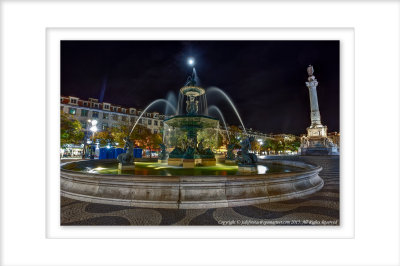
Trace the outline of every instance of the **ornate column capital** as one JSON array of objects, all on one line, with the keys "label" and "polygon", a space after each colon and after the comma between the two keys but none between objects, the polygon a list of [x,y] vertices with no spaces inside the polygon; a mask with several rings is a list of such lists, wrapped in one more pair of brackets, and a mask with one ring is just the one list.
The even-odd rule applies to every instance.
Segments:
[{"label": "ornate column capital", "polygon": [[316,87],[318,86],[318,82],[316,78],[315,80],[315,78],[313,75],[314,79],[313,78],[311,81],[309,77],[309,82],[305,82],[306,86],[310,88],[311,87]]}]

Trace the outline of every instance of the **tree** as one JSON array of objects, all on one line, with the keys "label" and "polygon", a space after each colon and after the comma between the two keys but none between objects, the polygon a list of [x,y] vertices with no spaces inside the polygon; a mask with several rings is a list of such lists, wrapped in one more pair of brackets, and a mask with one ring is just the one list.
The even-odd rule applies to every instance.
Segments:
[{"label": "tree", "polygon": [[241,147],[240,144],[240,142],[243,138],[243,131],[241,130],[236,126],[230,126],[229,132],[230,138],[230,143],[234,144],[234,148],[237,149]]},{"label": "tree", "polygon": [[96,133],[95,138],[99,139],[101,144],[105,145],[109,142],[117,143],[116,147],[123,148],[125,144],[124,138],[129,136],[129,139],[133,142],[135,146],[145,149],[149,149],[150,151],[158,149],[160,144],[162,143],[162,136],[160,133],[156,134],[152,133],[150,129],[145,126],[137,124],[131,135],[130,133],[132,129],[133,124],[126,122],[122,122],[110,128],[108,128],[100,132]]},{"label": "tree", "polygon": [[105,130],[95,133],[94,138],[99,140],[99,141],[101,145],[105,145],[109,143],[109,142],[114,143],[116,142],[112,133],[110,129],[105,129]]},{"label": "tree", "polygon": [[62,112],[61,111],[60,122],[60,141],[61,147],[62,147],[67,144],[81,144],[83,140],[84,136],[84,132],[82,131],[82,127],[80,122],[73,117],[66,113]]},{"label": "tree", "polygon": [[254,152],[258,152],[260,149],[260,144],[259,142],[255,140],[255,142],[254,140],[251,144],[251,150]]},{"label": "tree", "polygon": [[269,144],[268,148],[271,150],[273,150],[275,154],[279,152],[281,145],[282,145],[280,140],[274,139],[269,139]]},{"label": "tree", "polygon": [[272,146],[273,139],[269,138],[265,138],[267,139],[264,139],[263,144],[261,146],[261,151],[266,152],[267,152],[267,155],[269,155],[271,150],[273,150],[273,144]]},{"label": "tree", "polygon": [[297,137],[292,140],[287,141],[285,145],[285,148],[293,152],[299,151],[298,150],[301,144],[300,138]]}]

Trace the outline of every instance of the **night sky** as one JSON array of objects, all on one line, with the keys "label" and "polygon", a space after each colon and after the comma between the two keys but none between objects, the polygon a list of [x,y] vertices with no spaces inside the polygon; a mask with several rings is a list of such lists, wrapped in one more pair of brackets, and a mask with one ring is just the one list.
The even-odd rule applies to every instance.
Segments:
[{"label": "night sky", "polygon": [[[75,96],[85,99],[90,98],[101,98],[103,88],[104,102],[143,109],[153,100],[167,97],[168,92],[173,92],[177,96],[180,89],[184,84],[192,70],[187,63],[188,57],[194,57],[196,61],[195,67],[202,86],[206,89],[211,86],[215,86],[226,92],[234,102],[246,127],[266,133],[276,133],[305,134],[310,122],[310,112],[308,90],[305,84],[308,76],[306,69],[309,64],[314,65],[314,74],[320,84],[317,88],[322,124],[327,125],[329,132],[339,131],[339,41],[61,41],[61,96]],[[236,125],[240,124],[229,104],[214,93],[207,96],[209,106],[215,104],[221,109],[228,124]],[[150,110],[164,113],[165,107],[161,105]]]}]

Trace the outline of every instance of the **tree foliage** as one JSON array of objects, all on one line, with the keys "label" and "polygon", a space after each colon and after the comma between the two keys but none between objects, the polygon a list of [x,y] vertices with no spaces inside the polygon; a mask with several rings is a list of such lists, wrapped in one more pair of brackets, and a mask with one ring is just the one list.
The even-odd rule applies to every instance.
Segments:
[{"label": "tree foliage", "polygon": [[67,144],[81,144],[83,141],[84,136],[84,132],[82,131],[82,127],[80,122],[70,115],[66,113],[62,112],[61,111],[60,124],[60,141],[61,147],[62,147]]},{"label": "tree foliage", "polygon": [[236,126],[230,126],[229,134],[230,136],[230,143],[233,144],[234,144],[234,149],[238,149],[242,146],[240,146],[240,141],[244,138],[243,131]]},{"label": "tree foliage", "polygon": [[109,142],[116,144],[116,147],[123,148],[125,143],[124,138],[128,136],[135,146],[145,149],[154,150],[159,148],[159,146],[162,142],[162,137],[160,133],[155,134],[151,132],[151,130],[144,126],[138,124],[130,136],[129,135],[132,128],[134,124],[128,123],[120,123],[112,127],[106,129],[100,132],[96,133],[95,139],[99,139],[100,142],[103,146]]}]

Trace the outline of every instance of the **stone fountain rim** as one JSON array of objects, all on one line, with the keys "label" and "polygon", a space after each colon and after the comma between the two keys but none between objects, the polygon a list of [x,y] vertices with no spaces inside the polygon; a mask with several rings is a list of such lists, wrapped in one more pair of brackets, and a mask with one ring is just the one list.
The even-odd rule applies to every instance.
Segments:
[{"label": "stone fountain rim", "polygon": [[274,179],[281,178],[278,180],[282,180],[285,178],[291,178],[306,174],[319,173],[322,169],[322,167],[311,163],[306,163],[298,161],[282,160],[274,160],[260,159],[257,165],[263,165],[262,162],[276,164],[285,165],[285,163],[292,164],[300,164],[303,166],[294,166],[305,169],[304,171],[283,173],[250,174],[230,175],[193,175],[195,176],[187,175],[173,175],[169,176],[157,175],[126,175],[110,174],[90,173],[65,169],[64,166],[71,164],[82,162],[88,163],[86,162],[98,163],[102,162],[109,163],[115,163],[119,162],[115,159],[106,159],[104,160],[81,160],[70,162],[63,163],[59,166],[61,171],[68,174],[90,176],[97,179],[107,179],[111,177],[114,179],[116,178],[121,179],[143,178],[145,179],[150,178],[154,178],[169,179],[174,178],[180,180],[191,178],[218,179],[232,180],[237,179],[243,179],[256,178],[261,180],[264,179]]},{"label": "stone fountain rim", "polygon": [[[282,201],[305,196],[314,193],[323,187],[324,182],[318,175],[322,167],[302,162],[281,160],[292,164],[300,164],[310,169],[303,172],[275,173],[269,175],[244,175],[222,176],[145,176],[95,174],[62,169],[63,166],[83,161],[68,162],[61,165],[60,181],[61,189],[61,195],[72,199],[95,203],[149,208],[196,209],[243,206]],[[274,163],[279,163],[280,160],[270,160]]]}]

